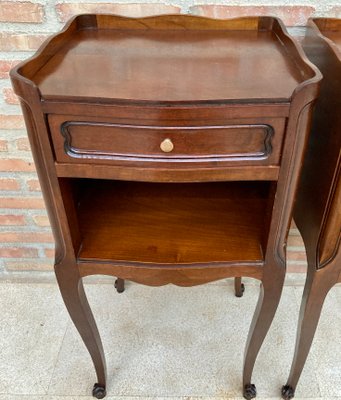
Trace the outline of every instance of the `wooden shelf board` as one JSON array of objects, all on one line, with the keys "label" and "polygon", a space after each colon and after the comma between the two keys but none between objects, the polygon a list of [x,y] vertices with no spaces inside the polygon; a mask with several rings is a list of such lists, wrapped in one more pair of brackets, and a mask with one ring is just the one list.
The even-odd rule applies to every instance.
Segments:
[{"label": "wooden shelf board", "polygon": [[162,264],[182,264],[214,262],[263,262],[261,244],[269,184],[265,182],[192,183],[188,184],[167,184],[97,181],[84,180],[80,192],[79,218],[82,243],[78,260],[104,260],[153,263]]}]

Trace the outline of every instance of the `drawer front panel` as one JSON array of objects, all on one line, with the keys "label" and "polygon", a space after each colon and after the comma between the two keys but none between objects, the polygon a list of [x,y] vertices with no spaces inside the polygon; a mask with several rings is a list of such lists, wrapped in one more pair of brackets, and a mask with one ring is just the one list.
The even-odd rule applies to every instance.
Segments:
[{"label": "drawer front panel", "polygon": [[[278,146],[274,149],[275,128],[267,123],[240,123],[217,126],[145,126],[117,124],[109,122],[104,122],[61,119],[60,116],[49,115],[49,119],[57,162],[98,163],[127,162],[170,163],[215,162],[269,164],[276,165],[279,161],[279,155]],[[275,136],[279,136],[277,129]]]}]

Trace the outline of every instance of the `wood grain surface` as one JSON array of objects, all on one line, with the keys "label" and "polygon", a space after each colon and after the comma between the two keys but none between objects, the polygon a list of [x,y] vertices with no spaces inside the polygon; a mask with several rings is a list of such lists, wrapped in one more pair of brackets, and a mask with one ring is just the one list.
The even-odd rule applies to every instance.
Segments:
[{"label": "wood grain surface", "polygon": [[261,240],[265,222],[265,214],[269,185],[262,183],[252,183],[168,184],[155,184],[102,181],[91,182],[86,181],[81,189],[79,217],[81,235],[83,239],[79,259],[98,259],[120,261],[184,264],[206,262],[256,262],[264,260],[261,245]]}]

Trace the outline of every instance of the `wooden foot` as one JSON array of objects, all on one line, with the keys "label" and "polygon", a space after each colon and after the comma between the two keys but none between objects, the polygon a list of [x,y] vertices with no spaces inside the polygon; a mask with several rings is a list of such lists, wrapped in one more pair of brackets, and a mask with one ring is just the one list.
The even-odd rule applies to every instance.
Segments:
[{"label": "wooden foot", "polygon": [[256,387],[254,384],[246,384],[244,387],[243,396],[246,400],[250,400],[256,397],[257,394]]},{"label": "wooden foot", "polygon": [[96,382],[93,388],[92,393],[93,397],[97,398],[98,399],[103,399],[106,395],[106,391],[105,387],[101,386],[97,383]]},{"label": "wooden foot", "polygon": [[289,385],[285,385],[282,387],[281,394],[283,399],[286,400],[290,400],[294,397],[295,393],[294,389]]},{"label": "wooden foot", "polygon": [[237,277],[235,278],[234,278],[235,296],[238,297],[242,297],[245,290],[245,287],[243,283],[242,284],[242,279],[241,277]]},{"label": "wooden foot", "polygon": [[125,288],[125,283],[124,279],[118,278],[117,278],[115,282],[115,287],[118,293],[120,293],[124,292]]},{"label": "wooden foot", "polygon": [[285,276],[284,271],[279,270],[278,275],[276,278],[265,280],[261,285],[259,298],[248,336],[245,352],[243,377],[244,397],[249,398],[255,397],[255,387],[253,392],[253,386],[251,383],[252,374],[256,358],[265,337],[269,329],[276,311],[281,295]]},{"label": "wooden foot", "polygon": [[55,269],[57,279],[63,299],[72,320],[91,356],[97,375],[98,387],[105,388],[106,382],[106,366],[103,348],[98,330],[92,313],[85,294],[82,280],[79,276],[76,266],[66,266],[58,265]]}]

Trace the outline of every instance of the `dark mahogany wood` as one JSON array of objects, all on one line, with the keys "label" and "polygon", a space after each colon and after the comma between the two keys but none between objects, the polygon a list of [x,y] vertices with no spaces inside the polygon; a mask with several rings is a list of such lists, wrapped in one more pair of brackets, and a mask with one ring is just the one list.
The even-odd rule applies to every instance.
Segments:
[{"label": "dark mahogany wood", "polygon": [[264,217],[268,199],[269,183],[265,182],[253,184],[249,182],[165,184],[103,181],[93,182],[89,189],[87,182],[81,189],[79,214],[80,230],[83,241],[78,257],[80,261],[91,260],[107,260],[131,263],[175,264],[186,265],[204,263],[231,263],[242,262],[262,264],[264,257],[261,245],[264,229]]},{"label": "dark mahogany wood", "polygon": [[120,278],[117,278],[115,282],[115,287],[118,293],[120,293],[124,292],[125,288],[125,280]]},{"label": "dark mahogany wood", "polygon": [[324,301],[329,291],[336,283],[341,282],[341,253],[340,248],[341,226],[341,73],[341,19],[310,19],[303,46],[310,60],[319,67],[323,75],[320,92],[313,118],[313,124],[303,168],[294,215],[298,227],[301,232],[306,247],[308,263],[308,273],[300,311],[295,353],[289,377],[287,383],[282,390],[283,398],[288,399],[294,397],[295,390],[311,346],[317,326]]},{"label": "dark mahogany wood", "polygon": [[[232,165],[240,164],[257,165],[279,165],[284,129],[285,119],[270,119],[257,124],[254,120],[248,120],[233,121],[233,124],[219,126],[154,126],[119,124],[111,123],[109,119],[88,118],[84,122],[82,116],[65,116],[49,115],[49,121],[57,162],[67,162],[103,164],[123,164],[129,162],[144,164],[148,166],[152,163],[168,165],[176,164],[202,163],[216,161]],[[174,147],[170,152],[164,152],[159,145],[165,140],[170,140]],[[126,141],[127,135],[131,140]]]},{"label": "dark mahogany wood", "polygon": [[11,73],[14,89],[21,100],[33,152],[56,242],[55,270],[66,306],[91,355],[96,369],[98,381],[92,394],[99,399],[105,396],[105,365],[102,345],[81,285],[81,277],[94,274],[105,274],[119,277],[115,287],[122,292],[125,279],[153,286],[172,284],[190,286],[236,276],[236,294],[241,292],[241,276],[254,277],[262,282],[260,297],[248,338],[245,354],[243,380],[244,395],[248,400],[256,395],[256,388],[251,382],[252,371],[259,350],[271,323],[281,295],[286,268],[285,249],[294,198],[308,132],[312,106],[319,89],[320,74],[290,37],[280,21],[270,17],[217,20],[186,15],[172,15],[136,19],[107,15],[82,15],[71,20],[61,32],[47,41],[34,57],[14,68]]}]

